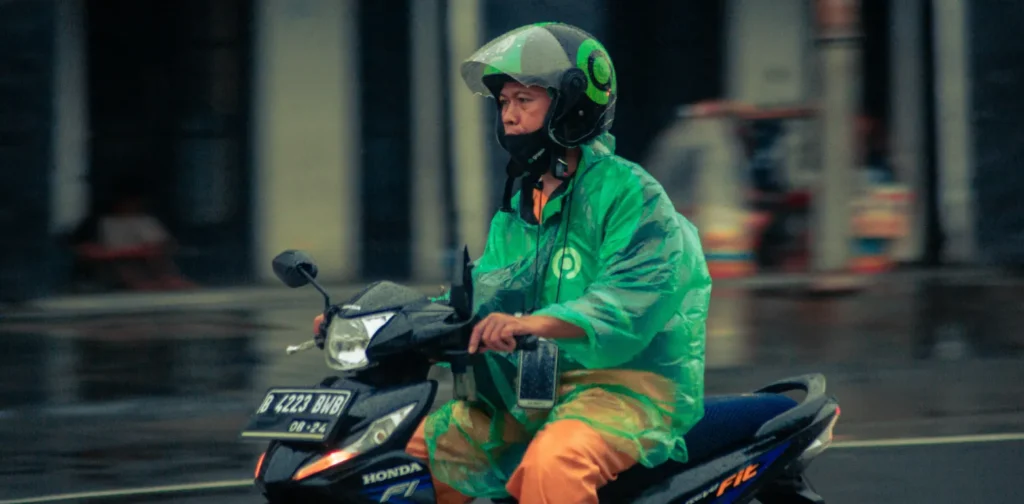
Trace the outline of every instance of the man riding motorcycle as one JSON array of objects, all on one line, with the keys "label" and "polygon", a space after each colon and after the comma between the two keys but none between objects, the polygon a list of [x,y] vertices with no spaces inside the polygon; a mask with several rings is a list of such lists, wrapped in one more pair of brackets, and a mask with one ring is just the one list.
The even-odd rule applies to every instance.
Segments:
[{"label": "man riding motorcycle", "polygon": [[[511,496],[524,503],[597,503],[597,489],[637,462],[652,468],[670,458],[684,462],[688,456],[682,436],[702,417],[705,327],[711,284],[696,228],[676,211],[660,184],[636,164],[615,155],[611,128],[617,95],[617,78],[604,45],[579,28],[557,22],[520,27],[486,44],[462,64],[461,75],[473,92],[495,98],[499,109],[498,140],[511,156],[501,210],[493,217],[486,247],[473,270],[474,304],[481,321],[473,329],[469,351],[481,353],[486,365],[474,365],[480,390],[476,402],[452,400],[424,419],[406,450],[429,462],[439,503],[469,502],[473,497],[497,498]],[[554,342],[558,348],[559,387],[557,400],[550,410],[519,407],[513,384],[516,363],[515,336],[531,334]],[[517,179],[521,189],[512,195]]]}]

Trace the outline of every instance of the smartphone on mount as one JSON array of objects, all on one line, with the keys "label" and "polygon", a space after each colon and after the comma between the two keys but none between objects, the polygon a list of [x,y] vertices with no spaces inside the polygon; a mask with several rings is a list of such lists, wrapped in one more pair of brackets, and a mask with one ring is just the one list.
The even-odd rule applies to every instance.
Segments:
[{"label": "smartphone on mount", "polygon": [[557,399],[558,387],[558,345],[548,340],[539,337],[536,349],[531,351],[518,350],[519,360],[517,382],[517,403],[520,407],[528,409],[552,409]]}]

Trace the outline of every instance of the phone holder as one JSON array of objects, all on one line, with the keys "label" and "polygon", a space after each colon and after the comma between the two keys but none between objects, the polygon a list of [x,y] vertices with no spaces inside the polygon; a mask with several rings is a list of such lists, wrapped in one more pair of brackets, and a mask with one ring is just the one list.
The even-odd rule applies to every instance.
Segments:
[{"label": "phone holder", "polygon": [[445,352],[445,358],[450,363],[450,367],[453,377],[453,397],[457,400],[463,400],[473,402],[477,400],[477,394],[475,378],[471,361],[471,355],[468,351],[462,350],[460,351],[451,351]]}]

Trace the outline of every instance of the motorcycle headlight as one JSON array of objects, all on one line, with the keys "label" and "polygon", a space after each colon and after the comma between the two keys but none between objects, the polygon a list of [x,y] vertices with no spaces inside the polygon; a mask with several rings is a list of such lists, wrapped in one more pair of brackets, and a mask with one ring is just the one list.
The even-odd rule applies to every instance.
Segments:
[{"label": "motorcycle headlight", "polygon": [[325,361],[328,367],[341,371],[350,371],[360,369],[370,365],[366,355],[366,350],[372,339],[394,316],[395,312],[385,312],[354,318],[335,317],[328,328],[328,333],[324,348]]}]

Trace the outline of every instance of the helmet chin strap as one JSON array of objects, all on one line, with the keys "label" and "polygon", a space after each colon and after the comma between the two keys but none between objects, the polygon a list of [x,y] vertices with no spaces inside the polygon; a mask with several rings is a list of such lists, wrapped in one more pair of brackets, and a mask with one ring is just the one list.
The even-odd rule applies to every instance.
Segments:
[{"label": "helmet chin strap", "polygon": [[[503,193],[501,211],[512,212],[511,200],[513,194],[515,181],[520,178],[527,180],[538,181],[543,174],[550,173],[556,178],[563,181],[567,180],[570,176],[565,152],[558,156],[548,154],[531,164],[532,169],[523,166],[515,157],[511,157],[506,167],[506,180]],[[558,149],[564,151],[564,147],[554,146]]]},{"label": "helmet chin strap", "polygon": [[564,155],[555,159],[550,171],[555,178],[564,182],[570,177],[568,162],[566,160]]},{"label": "helmet chin strap", "polygon": [[549,137],[547,129],[552,111],[550,109],[544,122],[544,126],[534,132],[516,135],[507,135],[504,131],[504,126],[499,115],[496,122],[496,135],[500,145],[509,153],[510,159],[506,167],[506,173],[507,177],[503,194],[501,211],[512,212],[511,200],[514,189],[514,183],[517,178],[524,177],[536,180],[545,174],[550,172],[554,176],[563,180],[568,177],[568,167],[565,160],[567,152],[566,148],[557,144]]}]

